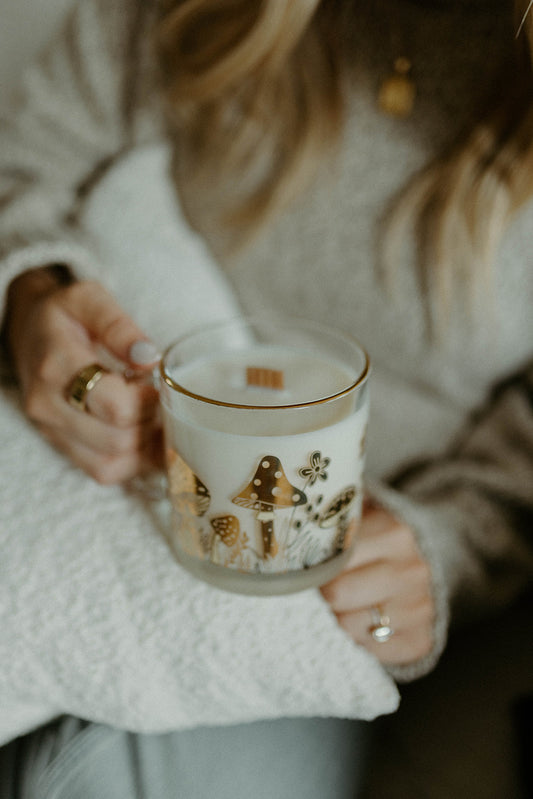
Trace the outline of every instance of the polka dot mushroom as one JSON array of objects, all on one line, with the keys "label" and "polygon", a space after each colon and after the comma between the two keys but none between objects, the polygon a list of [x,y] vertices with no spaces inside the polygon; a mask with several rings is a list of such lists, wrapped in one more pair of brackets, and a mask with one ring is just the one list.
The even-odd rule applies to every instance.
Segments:
[{"label": "polka dot mushroom", "polygon": [[278,549],[274,531],[274,509],[291,508],[307,503],[307,498],[305,494],[289,482],[279,459],[275,456],[267,455],[262,458],[250,483],[231,501],[236,505],[257,511],[256,519],[260,522],[260,528],[263,547],[263,556],[274,556]]},{"label": "polka dot mushroom", "polygon": [[237,542],[240,531],[240,527],[239,520],[232,514],[229,515],[217,517],[211,520],[211,525],[213,528],[215,535],[219,537],[224,544],[229,547],[233,546]]}]

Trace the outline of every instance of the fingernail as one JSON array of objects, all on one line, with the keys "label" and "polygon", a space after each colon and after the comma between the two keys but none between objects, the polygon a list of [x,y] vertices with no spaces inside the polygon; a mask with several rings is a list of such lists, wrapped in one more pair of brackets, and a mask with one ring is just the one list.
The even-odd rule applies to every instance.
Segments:
[{"label": "fingernail", "polygon": [[139,340],[134,342],[129,351],[129,360],[133,363],[140,365],[146,365],[151,364],[160,359],[161,355],[157,348],[152,342],[145,340]]}]

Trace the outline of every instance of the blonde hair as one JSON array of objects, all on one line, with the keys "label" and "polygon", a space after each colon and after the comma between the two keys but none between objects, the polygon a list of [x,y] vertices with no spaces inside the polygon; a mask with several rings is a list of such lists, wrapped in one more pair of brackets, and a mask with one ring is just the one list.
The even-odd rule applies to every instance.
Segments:
[{"label": "blonde hair", "polygon": [[157,28],[157,42],[168,118],[180,137],[191,166],[190,179],[212,185],[223,180],[231,187],[222,221],[236,230],[238,238],[244,238],[274,213],[288,204],[310,179],[323,152],[337,137],[342,127],[344,105],[342,55],[339,46],[339,10],[345,0],[212,0],[170,0]]},{"label": "blonde hair", "polygon": [[502,82],[490,105],[467,131],[460,136],[450,149],[416,175],[395,201],[388,217],[383,260],[387,277],[394,270],[395,256],[401,246],[407,226],[414,226],[418,234],[419,251],[418,266],[420,284],[426,296],[436,299],[431,312],[434,321],[445,319],[458,288],[466,290],[467,299],[473,297],[473,289],[483,284],[490,289],[493,262],[504,231],[512,216],[533,194],[533,84],[531,70],[531,49],[533,41],[533,21],[529,12],[529,0],[515,0],[515,31],[523,33],[517,40],[513,62],[506,67],[512,74],[502,75]]},{"label": "blonde hair", "polygon": [[[157,46],[169,119],[186,145],[194,179],[212,183],[225,180],[232,188],[222,221],[243,240],[295,197],[314,172],[322,154],[337,139],[343,123],[345,58],[343,46],[349,0],[167,0],[157,28]],[[386,239],[385,262],[389,263],[409,224],[417,224],[420,238],[420,282],[427,295],[436,294],[445,308],[457,283],[469,285],[472,276],[487,275],[508,219],[533,193],[533,116],[530,72],[526,42],[533,42],[533,26],[528,0],[516,0],[516,31],[521,27],[517,50],[517,68],[499,103],[492,106],[458,142],[412,181],[395,204]]]}]

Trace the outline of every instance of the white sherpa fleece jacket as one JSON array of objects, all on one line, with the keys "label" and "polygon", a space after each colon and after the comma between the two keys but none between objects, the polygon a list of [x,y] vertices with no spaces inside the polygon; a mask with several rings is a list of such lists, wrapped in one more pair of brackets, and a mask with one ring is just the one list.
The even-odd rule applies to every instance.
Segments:
[{"label": "white sherpa fleece jacket", "polygon": [[[16,388],[4,384],[0,400],[0,728],[0,744],[64,713],[135,731],[163,731],[287,716],[334,716],[367,719],[395,710],[400,699],[395,685],[374,657],[349,640],[316,590],[274,598],[243,597],[218,590],[194,579],[174,560],[162,536],[160,507],[119,487],[101,487],[48,446],[22,413]],[[167,151],[155,146],[131,153],[109,172],[94,191],[84,219],[101,257],[85,271],[103,280],[144,329],[161,346],[199,322],[234,316],[238,309],[230,291],[205,248],[181,218],[170,184],[166,179]],[[34,251],[30,260],[43,263],[59,254]]]}]

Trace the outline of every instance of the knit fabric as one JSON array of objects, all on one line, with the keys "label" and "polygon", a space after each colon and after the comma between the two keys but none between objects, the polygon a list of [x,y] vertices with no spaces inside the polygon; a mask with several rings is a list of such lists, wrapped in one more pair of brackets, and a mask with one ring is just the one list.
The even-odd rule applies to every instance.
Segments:
[{"label": "knit fabric", "polygon": [[[530,207],[515,220],[504,242],[494,281],[496,322],[482,303],[467,322],[456,312],[443,342],[429,342],[412,263],[399,258],[396,300],[388,300],[375,277],[375,226],[385,206],[411,175],[448,142],[465,118],[489,41],[494,62],[504,59],[508,41],[504,7],[424,8],[406,2],[402,12],[415,49],[420,50],[420,103],[404,127],[376,112],[374,76],[385,53],[376,18],[364,18],[354,34],[355,64],[349,120],[335,171],[327,164],[313,187],[238,259],[228,260],[203,220],[202,201],[187,184],[179,186],[186,222],[169,179],[169,159],[147,32],[154,13],[149,3],[131,0],[82,0],[60,38],[25,79],[14,114],[0,128],[0,289],[25,268],[56,262],[68,263],[80,277],[96,277],[107,285],[150,336],[161,346],[195,323],[267,307],[332,322],[358,336],[368,348],[373,362],[368,468],[370,493],[412,527],[431,568],[436,609],[433,652],[421,662],[385,671],[373,657],[343,634],[317,591],[266,599],[234,596],[195,581],[174,562],[161,535],[163,509],[129,490],[98,486],[51,449],[24,418],[16,388],[5,377],[0,418],[2,447],[0,599],[0,738],[6,740],[64,712],[134,730],[162,730],[290,715],[333,715],[368,719],[396,708],[399,694],[393,680],[413,679],[432,668],[445,644],[451,604],[459,614],[507,601],[533,572],[526,535],[531,526],[531,385],[527,374],[484,406],[480,419],[470,419],[471,411],[486,402],[489,386],[526,362],[533,344]],[[454,65],[444,81],[441,64]]]}]

